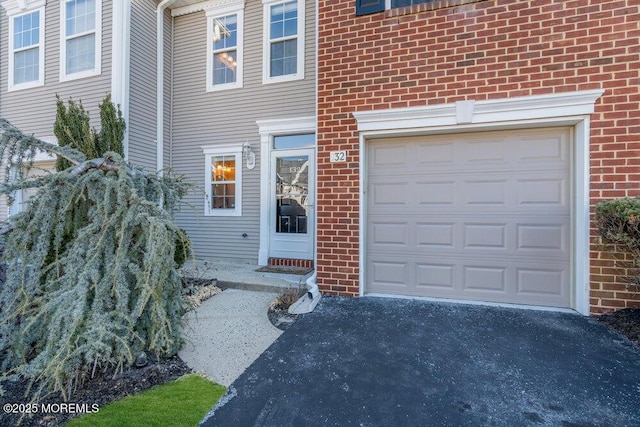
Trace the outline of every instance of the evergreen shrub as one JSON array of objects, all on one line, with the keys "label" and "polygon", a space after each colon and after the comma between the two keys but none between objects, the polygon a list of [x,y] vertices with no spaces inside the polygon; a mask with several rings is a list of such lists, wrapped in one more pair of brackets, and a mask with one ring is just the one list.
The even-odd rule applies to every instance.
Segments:
[{"label": "evergreen shrub", "polygon": [[598,203],[595,208],[595,225],[604,243],[612,245],[613,251],[629,255],[630,259],[625,261],[625,267],[629,273],[625,279],[630,285],[640,286],[640,197],[634,197],[632,198],[622,198]]},{"label": "evergreen shrub", "polygon": [[[118,150],[118,141],[105,141],[110,138],[121,139],[125,124],[108,98],[101,107],[112,122],[98,132],[89,128],[84,109],[70,104],[70,110],[62,111],[59,98],[56,131],[60,142],[66,134],[74,143],[53,145],[24,134],[4,120],[0,119],[0,155],[6,162],[5,176],[14,169],[15,182],[6,180],[0,191],[9,196],[17,189],[34,187],[38,190],[24,211],[10,218],[3,259],[7,266],[6,281],[0,293],[0,380],[18,377],[30,381],[29,393],[33,399],[51,392],[59,392],[67,400],[76,387],[99,370],[116,373],[132,363],[142,350],[150,350],[162,356],[175,355],[181,346],[181,316],[187,306],[178,269],[187,257],[190,245],[185,233],[174,222],[172,213],[189,187],[180,178],[168,173],[161,174],[145,172],[126,163],[121,154],[113,151],[83,154],[87,137]],[[71,166],[43,177],[29,178],[26,174],[36,152],[45,150],[54,153]]]}]

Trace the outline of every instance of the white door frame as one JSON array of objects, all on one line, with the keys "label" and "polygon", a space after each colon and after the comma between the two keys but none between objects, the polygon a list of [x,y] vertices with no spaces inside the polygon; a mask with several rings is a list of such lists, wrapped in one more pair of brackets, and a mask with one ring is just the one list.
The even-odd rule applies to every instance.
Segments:
[{"label": "white door frame", "polygon": [[[304,148],[299,148],[282,150],[276,149],[271,151],[270,201],[269,220],[269,256],[277,258],[298,259],[313,259],[315,240],[315,197],[316,193],[315,176],[315,147],[308,147]],[[277,202],[275,197],[276,177],[276,159],[282,157],[294,157],[296,156],[306,156],[308,159],[307,169],[308,177],[307,210],[307,232],[298,234],[296,233],[276,233],[275,226],[277,219],[277,211],[275,207]],[[287,241],[292,246],[297,246],[299,250],[287,251],[281,247],[283,241]],[[302,247],[307,247],[303,252]],[[279,244],[277,240],[281,241]]]},{"label": "white door frame", "polygon": [[558,126],[573,126],[573,147],[574,159],[571,172],[573,188],[573,199],[571,203],[572,225],[571,235],[572,249],[572,288],[571,307],[582,314],[588,315],[590,310],[589,303],[589,191],[590,173],[589,162],[590,116],[595,110],[595,104],[605,90],[593,90],[482,101],[467,100],[443,105],[389,109],[372,111],[354,112],[359,133],[360,157],[360,238],[359,245],[360,295],[364,294],[366,255],[366,140],[373,138],[413,135],[429,135],[443,133],[458,133],[491,130],[501,130]]},{"label": "white door frame", "polygon": [[[271,156],[274,136],[316,133],[316,116],[305,116],[295,118],[258,120],[256,123],[259,129],[260,141],[260,237],[258,259],[258,265],[267,265],[270,254],[270,222],[272,205],[270,205],[271,183]],[[314,219],[313,229],[314,231],[313,239],[314,243],[313,259],[315,263],[316,224]],[[314,170],[313,180],[316,181],[316,175]],[[313,199],[315,203],[316,195],[313,194]]]}]

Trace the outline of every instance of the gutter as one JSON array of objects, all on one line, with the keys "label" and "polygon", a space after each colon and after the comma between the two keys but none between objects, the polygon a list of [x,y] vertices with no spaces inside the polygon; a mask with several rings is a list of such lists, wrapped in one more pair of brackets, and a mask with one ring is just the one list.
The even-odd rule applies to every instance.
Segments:
[{"label": "gutter", "polygon": [[156,11],[157,25],[157,38],[156,42],[157,46],[157,95],[156,136],[156,165],[157,171],[161,173],[164,166],[164,155],[163,151],[164,139],[164,15],[164,10],[177,0],[163,0],[157,7]]}]

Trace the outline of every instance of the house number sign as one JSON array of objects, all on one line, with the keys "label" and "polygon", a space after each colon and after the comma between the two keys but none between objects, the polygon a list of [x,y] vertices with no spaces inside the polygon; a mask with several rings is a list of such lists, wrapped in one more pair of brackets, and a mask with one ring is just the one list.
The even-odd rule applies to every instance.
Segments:
[{"label": "house number sign", "polygon": [[347,160],[347,152],[345,151],[333,151],[331,152],[330,153],[330,161],[331,163],[338,162],[346,162]]}]

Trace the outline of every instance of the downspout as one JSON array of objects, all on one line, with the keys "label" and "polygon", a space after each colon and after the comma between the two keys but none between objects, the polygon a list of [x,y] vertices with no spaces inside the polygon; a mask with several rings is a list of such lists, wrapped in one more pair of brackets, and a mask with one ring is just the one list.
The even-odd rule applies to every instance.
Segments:
[{"label": "downspout", "polygon": [[163,151],[164,141],[164,10],[177,0],[163,0],[157,7],[156,13],[157,15],[157,70],[157,94],[156,141],[156,167],[158,172],[161,172],[164,167],[164,155]]},{"label": "downspout", "polygon": [[173,154],[174,134],[173,130],[174,122],[174,110],[173,106],[174,96],[174,72],[175,62],[174,57],[175,37],[173,36],[175,33],[175,18],[172,18],[171,23],[171,39],[170,56],[171,60],[170,71],[170,102],[171,106],[170,110],[169,139],[169,168],[172,169],[173,167]]},{"label": "downspout", "polygon": [[[112,48],[111,97],[113,103],[120,106],[125,121],[129,126],[130,62],[130,2],[127,0],[115,0],[113,5]],[[125,159],[129,159],[129,127],[128,125],[124,135],[123,143]]]},{"label": "downspout", "polygon": [[289,307],[288,311],[292,314],[303,314],[312,312],[321,298],[321,295],[317,283],[317,253],[318,241],[317,243],[318,229],[317,200],[318,196],[317,181],[318,175],[317,170],[319,162],[317,160],[318,152],[317,133],[318,103],[319,99],[318,92],[318,68],[319,22],[319,0],[315,1],[315,56],[314,60],[315,76],[315,98],[316,136],[316,167],[314,172],[316,181],[316,193],[313,207],[317,210],[314,216],[315,225],[314,229],[316,234],[315,238],[314,253],[313,257],[314,263],[314,270],[312,274],[306,281],[307,293],[297,301]]}]

